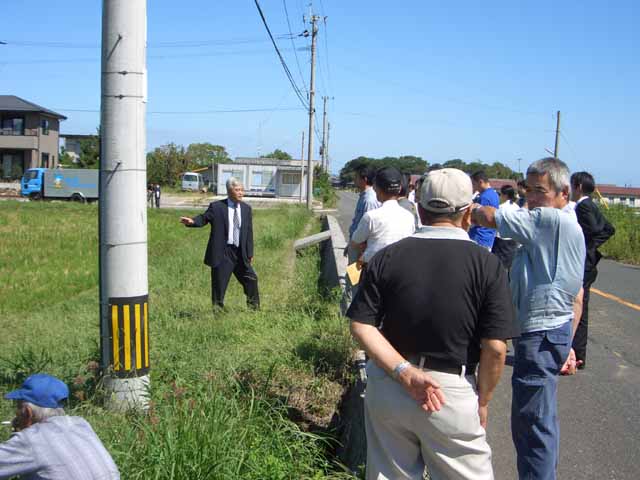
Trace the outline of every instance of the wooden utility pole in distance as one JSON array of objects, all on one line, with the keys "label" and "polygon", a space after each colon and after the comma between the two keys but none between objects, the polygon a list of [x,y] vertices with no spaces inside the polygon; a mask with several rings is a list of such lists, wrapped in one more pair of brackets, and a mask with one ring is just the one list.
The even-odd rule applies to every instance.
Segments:
[{"label": "wooden utility pole in distance", "polygon": [[321,153],[322,163],[321,161],[322,169],[326,172],[327,170],[327,157],[326,153],[327,135],[327,103],[328,97],[323,95],[323,123],[322,144]]},{"label": "wooden utility pole in distance", "polygon": [[308,155],[307,162],[308,166],[307,171],[307,200],[306,204],[308,209],[312,209],[313,189],[313,150],[314,116],[315,74],[316,39],[318,28],[316,24],[320,17],[312,14],[310,19],[312,28],[311,59],[310,85],[309,94],[309,117],[308,140]]},{"label": "wooden utility pole in distance", "polygon": [[300,203],[303,203],[303,197],[304,175],[304,147],[305,143],[304,141],[305,137],[305,133],[303,130],[302,133],[301,156],[300,159],[301,163],[300,170],[300,178],[299,199]]},{"label": "wooden utility pole in distance", "polygon": [[557,111],[557,123],[556,128],[555,139],[554,158],[558,158],[559,137],[560,133],[560,111]]}]

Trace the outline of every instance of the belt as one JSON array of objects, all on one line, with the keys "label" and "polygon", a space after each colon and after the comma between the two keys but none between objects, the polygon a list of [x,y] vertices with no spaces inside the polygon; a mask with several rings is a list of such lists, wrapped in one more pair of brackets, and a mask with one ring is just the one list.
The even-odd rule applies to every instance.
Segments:
[{"label": "belt", "polygon": [[426,354],[408,354],[403,355],[408,361],[422,369],[427,369],[447,373],[461,375],[472,375],[476,373],[477,364],[461,365],[456,362],[434,358]]}]

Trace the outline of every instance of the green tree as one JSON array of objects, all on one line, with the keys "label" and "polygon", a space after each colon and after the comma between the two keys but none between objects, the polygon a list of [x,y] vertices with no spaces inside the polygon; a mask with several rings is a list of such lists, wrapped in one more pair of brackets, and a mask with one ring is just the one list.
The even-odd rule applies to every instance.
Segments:
[{"label": "green tree", "polygon": [[172,143],[156,148],[147,154],[147,177],[149,182],[170,186],[175,186],[179,184],[181,174],[189,170],[189,162],[184,146]]},{"label": "green tree", "polygon": [[65,147],[61,147],[60,150],[59,159],[59,163],[65,166],[69,166],[73,165],[73,157],[66,151]]},{"label": "green tree", "polygon": [[186,156],[190,166],[196,168],[209,166],[213,164],[226,163],[230,163],[231,160],[224,146],[211,144],[206,142],[204,143],[193,143],[188,146],[186,152]]},{"label": "green tree", "polygon": [[342,183],[348,183],[353,182],[356,170],[363,166],[369,166],[375,169],[392,166],[398,168],[403,174],[422,174],[428,169],[428,162],[417,156],[406,155],[398,157],[384,157],[379,159],[360,156],[346,163],[340,172],[340,179]]},{"label": "green tree", "polygon": [[279,149],[275,149],[274,151],[264,156],[263,158],[272,158],[282,160],[292,160],[292,156],[288,153]]},{"label": "green tree", "polygon": [[100,161],[100,130],[98,127],[97,131],[97,135],[80,140],[80,154],[78,160],[78,168],[98,168]]}]

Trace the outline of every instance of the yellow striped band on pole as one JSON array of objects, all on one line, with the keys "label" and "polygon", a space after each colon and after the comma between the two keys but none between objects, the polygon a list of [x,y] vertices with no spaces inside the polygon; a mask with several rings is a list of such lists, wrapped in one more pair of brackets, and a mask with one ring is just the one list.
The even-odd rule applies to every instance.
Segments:
[{"label": "yellow striped band on pole", "polygon": [[110,365],[114,374],[118,377],[124,378],[137,377],[147,374],[149,369],[149,346],[148,295],[134,297],[109,299],[109,311],[111,315],[110,330],[110,339],[112,343],[109,350],[111,354]]}]

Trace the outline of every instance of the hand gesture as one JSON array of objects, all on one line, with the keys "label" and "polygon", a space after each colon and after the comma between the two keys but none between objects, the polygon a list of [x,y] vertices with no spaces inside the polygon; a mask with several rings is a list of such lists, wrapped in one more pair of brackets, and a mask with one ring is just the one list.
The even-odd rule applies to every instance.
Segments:
[{"label": "hand gesture", "polygon": [[435,412],[440,410],[441,406],[445,404],[445,397],[438,383],[427,373],[413,366],[410,366],[401,372],[398,380],[412,398],[418,402],[425,411],[430,412]]},{"label": "hand gesture", "polygon": [[189,217],[180,217],[180,222],[185,225],[188,226],[192,226],[194,223],[193,219]]},{"label": "hand gesture", "polygon": [[573,348],[571,348],[569,355],[567,359],[561,369],[560,372],[561,375],[572,375],[576,374],[577,370],[577,365],[575,352]]}]

